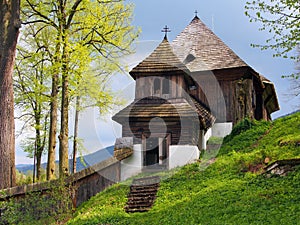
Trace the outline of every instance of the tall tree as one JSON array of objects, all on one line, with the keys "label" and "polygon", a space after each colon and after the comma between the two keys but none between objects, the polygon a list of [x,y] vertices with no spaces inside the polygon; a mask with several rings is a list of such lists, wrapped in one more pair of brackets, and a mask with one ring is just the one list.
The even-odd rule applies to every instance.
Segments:
[{"label": "tall tree", "polygon": [[55,178],[55,171],[56,163],[55,165],[56,155],[56,141],[58,113],[58,106],[59,84],[59,56],[61,40],[61,35],[59,31],[56,37],[55,51],[52,59],[53,57],[52,84],[51,94],[50,109],[50,117],[49,134],[48,155],[48,159],[46,175],[47,175],[47,180],[51,180]]},{"label": "tall tree", "polygon": [[14,76],[15,98],[15,104],[18,109],[19,118],[24,122],[24,128],[31,128],[34,134],[34,138],[27,138],[26,142],[23,146],[30,156],[35,157],[36,161],[37,180],[39,181],[41,177],[41,162],[43,153],[45,152],[48,131],[49,107],[50,98],[49,94],[50,90],[50,77],[49,73],[51,66],[51,61],[45,49],[49,40],[48,33],[45,28],[40,35],[35,35],[39,27],[31,25],[22,33],[20,40],[21,45],[18,48],[18,53],[16,67],[16,71]]},{"label": "tall tree", "polygon": [[[28,19],[25,24],[40,23],[46,27],[51,26],[57,39],[55,43],[56,49],[55,53],[53,54],[57,70],[53,74],[57,81],[61,78],[62,99],[61,104],[61,123],[59,139],[60,143],[59,147],[60,165],[60,175],[69,174],[68,155],[68,141],[69,137],[68,124],[68,118],[71,87],[76,73],[80,73],[81,67],[73,63],[77,61],[81,61],[91,66],[88,62],[92,62],[98,60],[110,62],[112,68],[118,69],[120,65],[119,59],[124,55],[130,53],[132,41],[137,37],[137,31],[130,25],[132,12],[132,5],[126,4],[121,0],[104,0],[100,1],[74,0],[68,0],[64,1],[58,0],[47,1],[25,0],[25,6],[24,14]],[[84,61],[87,57],[88,55],[89,61]],[[54,90],[58,91],[58,84]],[[49,148],[55,147],[49,144]],[[52,102],[56,99],[52,97]],[[80,51],[80,56],[77,52]]]},{"label": "tall tree", "polygon": [[104,65],[100,66],[99,64],[99,68],[106,71],[99,71],[100,74],[95,75],[95,71],[86,71],[83,76],[78,76],[77,80],[77,84],[71,92],[74,99],[75,97],[75,111],[74,126],[73,149],[73,158],[72,173],[76,173],[76,158],[78,151],[78,147],[80,139],[78,135],[79,125],[79,116],[81,112],[88,108],[95,107],[99,108],[99,112],[102,116],[106,113],[116,105],[122,104],[123,102],[117,98],[109,88],[109,78],[113,75],[109,74],[110,68],[108,68]]},{"label": "tall tree", "polygon": [[77,96],[76,98],[75,115],[74,124],[74,128],[73,147],[73,151],[72,156],[73,160],[72,165],[72,171],[71,171],[73,174],[76,173],[77,162],[76,159],[78,151],[78,141],[79,137],[78,135],[79,127],[79,123],[80,105],[80,96]]},{"label": "tall tree", "polygon": [[1,0],[0,3],[0,189],[10,187],[15,185],[15,156],[14,113],[13,86],[12,77],[17,41],[21,24],[20,19],[20,0]]},{"label": "tall tree", "polygon": [[[299,46],[300,38],[299,40],[300,34],[300,0],[272,0],[268,1],[258,0],[254,0],[256,1],[247,2],[245,8],[246,9],[245,14],[249,17],[251,22],[256,22],[261,24],[260,30],[269,32],[271,36],[267,39],[265,44],[251,44],[255,47],[259,47],[263,50],[270,49],[274,51],[273,57],[278,57],[289,58],[298,62],[299,62],[300,58],[298,53],[295,49]],[[299,78],[299,73],[290,75],[294,78]]]}]

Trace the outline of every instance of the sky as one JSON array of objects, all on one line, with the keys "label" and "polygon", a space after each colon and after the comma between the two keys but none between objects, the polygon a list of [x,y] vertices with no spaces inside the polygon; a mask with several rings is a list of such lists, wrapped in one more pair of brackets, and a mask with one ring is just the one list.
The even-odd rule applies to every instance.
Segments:
[{"label": "sky", "polygon": [[[277,93],[281,110],[272,114],[273,119],[281,116],[296,110],[297,104],[290,94],[291,83],[286,79],[282,79],[281,76],[290,74],[295,71],[295,63],[288,59],[276,58],[272,58],[273,51],[262,51],[257,48],[252,48],[249,44],[264,44],[269,35],[268,33],[259,31],[259,24],[255,23],[250,23],[244,12],[245,0],[212,0],[208,1],[200,0],[153,0],[149,1],[135,0],[128,0],[125,2],[132,2],[135,6],[133,24],[141,29],[141,34],[136,45],[136,53],[123,60],[128,62],[130,69],[148,56],[162,40],[165,34],[160,31],[167,25],[171,31],[168,35],[170,43],[191,21],[195,15],[195,11],[198,10],[198,17],[226,44],[243,60],[256,71],[269,79],[274,83]],[[99,116],[97,109],[90,109],[81,115],[79,136],[83,139],[86,150],[82,150],[84,155],[114,144],[115,138],[121,136],[121,126],[111,121],[111,115]],[[128,74],[116,75],[111,82],[113,88],[119,96],[126,98],[128,103],[134,99],[134,81]],[[19,147],[20,137],[17,141],[16,164],[32,163],[33,159],[28,159]],[[72,132],[72,124],[70,124],[70,132]],[[71,114],[71,122],[73,114]]]}]

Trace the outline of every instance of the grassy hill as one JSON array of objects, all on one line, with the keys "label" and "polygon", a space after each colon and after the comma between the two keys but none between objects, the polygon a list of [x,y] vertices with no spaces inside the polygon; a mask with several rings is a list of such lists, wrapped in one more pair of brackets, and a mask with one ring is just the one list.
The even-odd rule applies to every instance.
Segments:
[{"label": "grassy hill", "polygon": [[268,177],[260,173],[265,165],[279,159],[300,158],[300,112],[271,122],[252,122],[247,120],[235,127],[231,135],[226,137],[215,161],[208,158],[215,152],[205,153],[199,162],[184,167],[173,172],[172,176],[168,177],[168,174],[159,174],[165,177],[162,181],[154,207],[149,212],[141,213],[127,214],[123,209],[126,203],[126,197],[130,187],[126,184],[117,184],[94,197],[80,207],[68,224],[148,224],[261,224],[300,224],[300,168],[296,167],[295,171],[283,177],[275,176]]}]

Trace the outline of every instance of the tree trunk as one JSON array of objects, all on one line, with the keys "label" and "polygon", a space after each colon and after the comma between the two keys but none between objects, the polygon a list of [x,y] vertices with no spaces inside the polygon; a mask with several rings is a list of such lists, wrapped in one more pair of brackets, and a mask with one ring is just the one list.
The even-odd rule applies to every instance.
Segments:
[{"label": "tree trunk", "polygon": [[59,138],[60,142],[59,149],[59,169],[60,177],[70,174],[69,173],[68,151],[69,144],[68,146],[68,107],[69,103],[68,90],[68,77],[67,75],[63,75],[63,79],[62,80],[63,84],[62,93],[62,101],[61,122],[61,128]]},{"label": "tree trunk", "polygon": [[[50,109],[50,117],[49,138],[48,153],[47,174],[47,180],[51,180],[55,179],[55,171],[56,163],[55,165],[56,153],[56,136],[57,132],[58,110],[58,97],[59,89],[58,91],[59,85],[59,74],[57,70],[56,65],[54,65],[56,69],[54,71],[52,78],[51,102]],[[61,34],[60,32],[57,36],[57,42],[56,46],[54,63],[58,63],[59,59],[58,60],[58,55],[60,50],[61,42]]]},{"label": "tree trunk", "polygon": [[59,78],[57,73],[53,75],[52,80],[52,91],[51,96],[50,117],[50,124],[48,153],[47,174],[47,180],[51,180],[55,178],[55,161],[56,143],[57,123],[58,116],[57,112],[58,108],[58,92]]},{"label": "tree trunk", "polygon": [[43,149],[41,137],[40,124],[40,122],[37,122],[36,125],[37,129],[36,130],[36,168],[37,174],[36,172],[37,181],[40,181],[41,177],[41,161]]},{"label": "tree trunk", "polygon": [[59,138],[60,142],[59,149],[59,169],[60,177],[70,174],[69,173],[68,151],[69,144],[68,146],[68,107],[69,103],[68,90],[68,77],[67,75],[63,75],[63,79],[62,80],[63,84],[62,93],[62,101],[61,122],[61,128]]},{"label": "tree trunk", "polygon": [[61,126],[59,138],[60,142],[59,149],[59,171],[60,177],[64,176],[69,175],[69,159],[68,155],[69,149],[68,139],[69,135],[68,136],[69,131],[68,126],[68,121],[69,99],[69,78],[67,62],[68,57],[66,40],[66,35],[63,35],[63,39],[64,47],[63,45],[62,66],[62,93],[61,114]]},{"label": "tree trunk", "polygon": [[41,161],[42,153],[37,150],[36,161],[36,166],[37,174],[36,172],[37,176],[36,174],[37,181],[41,181]]},{"label": "tree trunk", "polygon": [[72,166],[73,171],[72,172],[73,174],[76,173],[76,157],[78,150],[78,142],[77,144],[78,136],[79,119],[80,107],[80,96],[77,96],[76,99],[76,107],[75,118],[74,133],[73,150],[73,168]]},{"label": "tree trunk", "polygon": [[13,81],[12,77],[15,58],[16,48],[20,25],[21,25],[20,18],[20,0],[1,0],[0,3],[0,110],[0,181],[0,189],[2,189],[15,186],[15,141],[14,110],[13,87]]},{"label": "tree trunk", "polygon": [[35,143],[33,155],[34,162],[33,163],[33,175],[32,179],[33,183],[35,183],[36,173],[36,143]]}]

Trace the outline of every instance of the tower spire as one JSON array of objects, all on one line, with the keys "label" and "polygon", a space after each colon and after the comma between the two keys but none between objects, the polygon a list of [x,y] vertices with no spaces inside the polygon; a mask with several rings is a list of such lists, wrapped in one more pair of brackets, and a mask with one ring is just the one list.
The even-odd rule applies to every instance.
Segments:
[{"label": "tower spire", "polygon": [[195,18],[198,18],[198,11],[196,9],[194,13],[195,13]]},{"label": "tower spire", "polygon": [[167,33],[171,32],[171,31],[167,25],[163,28],[164,29],[160,31],[165,33],[165,35],[164,39],[167,39]]}]

